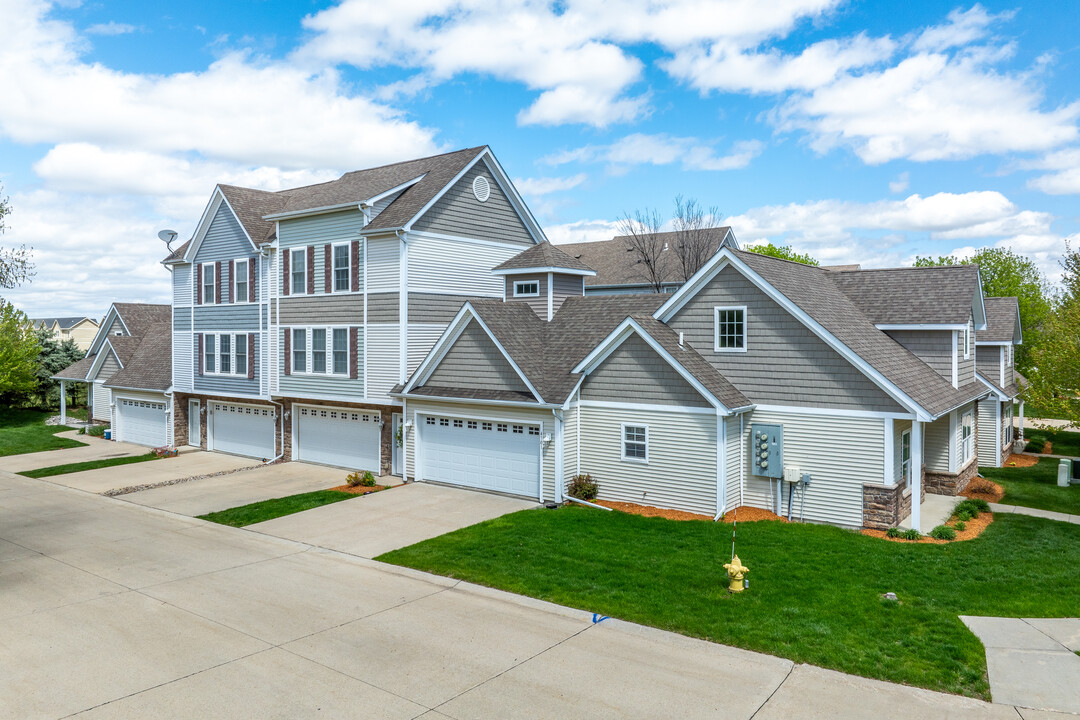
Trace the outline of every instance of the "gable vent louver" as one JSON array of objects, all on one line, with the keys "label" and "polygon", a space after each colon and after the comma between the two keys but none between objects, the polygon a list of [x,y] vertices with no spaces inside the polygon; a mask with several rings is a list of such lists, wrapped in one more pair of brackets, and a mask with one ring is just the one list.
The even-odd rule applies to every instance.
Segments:
[{"label": "gable vent louver", "polygon": [[474,195],[478,201],[485,202],[490,196],[490,185],[487,179],[482,176],[477,176],[472,183],[472,187]]}]

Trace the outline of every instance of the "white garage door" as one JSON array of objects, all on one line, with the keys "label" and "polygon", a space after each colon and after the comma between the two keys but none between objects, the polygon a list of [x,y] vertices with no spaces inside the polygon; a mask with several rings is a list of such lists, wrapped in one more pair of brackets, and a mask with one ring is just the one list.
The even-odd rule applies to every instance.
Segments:
[{"label": "white garage door", "polygon": [[424,479],[458,485],[533,497],[540,493],[540,425],[496,421],[428,416],[423,418],[421,427],[422,465]]},{"label": "white garage door", "polygon": [[296,451],[296,459],[356,470],[369,470],[377,474],[380,470],[380,452],[381,416],[377,413],[331,408],[300,407],[295,409],[297,424],[294,440]]},{"label": "white garage door", "polygon": [[156,447],[167,446],[167,424],[166,403],[160,402],[118,397],[116,401],[117,419],[116,437],[120,441]]},{"label": "white garage door", "polygon": [[213,450],[228,453],[262,459],[269,459],[275,457],[275,431],[276,423],[273,409],[269,408],[234,404],[210,403],[211,422],[208,428]]}]

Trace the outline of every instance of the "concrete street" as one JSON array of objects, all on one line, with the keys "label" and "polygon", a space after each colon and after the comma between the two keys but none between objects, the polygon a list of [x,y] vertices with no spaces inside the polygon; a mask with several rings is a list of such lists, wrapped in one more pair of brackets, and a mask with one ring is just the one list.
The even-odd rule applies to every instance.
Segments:
[{"label": "concrete street", "polygon": [[[705,718],[1018,718],[1017,709],[854,677],[610,619],[594,625],[591,614],[399,568],[259,532],[218,526],[175,514],[0,471],[0,718],[166,718]],[[411,486],[340,504],[360,507],[384,495],[398,503],[420,495],[422,486]],[[314,532],[326,519],[318,513],[306,513]],[[1019,712],[1027,720],[1053,716]]]}]

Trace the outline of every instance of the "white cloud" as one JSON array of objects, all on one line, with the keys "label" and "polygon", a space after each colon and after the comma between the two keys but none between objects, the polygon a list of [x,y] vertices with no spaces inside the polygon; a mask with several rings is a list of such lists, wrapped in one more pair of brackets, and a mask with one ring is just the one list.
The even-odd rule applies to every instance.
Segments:
[{"label": "white cloud", "polygon": [[690,137],[678,137],[665,134],[651,134],[635,133],[623,137],[608,145],[589,145],[556,153],[543,158],[542,162],[556,166],[574,162],[583,163],[606,163],[611,171],[617,173],[625,172],[630,166],[645,164],[666,165],[679,162],[684,169],[717,171],[744,168],[764,150],[765,144],[756,140],[740,141],[733,144],[728,154],[718,156],[712,144]]},{"label": "white cloud", "polygon": [[107,23],[99,23],[88,26],[85,30],[86,34],[94,35],[113,36],[134,33],[137,29],[134,25],[123,23],[118,23],[114,21],[110,21]]},{"label": "white cloud", "polygon": [[1080,148],[1070,148],[1049,154],[1037,162],[1026,163],[1023,167],[1054,171],[1027,181],[1028,186],[1046,193],[1055,195],[1068,194],[1080,194]]},{"label": "white cloud", "polygon": [[905,171],[898,176],[896,180],[889,182],[889,191],[895,194],[902,193],[908,189],[910,182],[910,172]]},{"label": "white cloud", "polygon": [[1010,18],[1015,14],[1010,11],[991,16],[981,5],[977,4],[966,11],[955,9],[947,15],[947,22],[941,25],[928,27],[919,34],[912,43],[912,48],[917,52],[938,52],[952,48],[968,45],[984,38],[993,24]]},{"label": "white cloud", "polygon": [[580,220],[562,224],[550,225],[545,228],[545,233],[550,241],[554,244],[601,241],[610,239],[620,234],[618,221],[598,220]]},{"label": "white cloud", "polygon": [[514,185],[522,195],[533,197],[538,197],[557,192],[563,192],[574,188],[582,184],[588,178],[584,172],[572,176],[564,177],[522,178],[514,180]]}]

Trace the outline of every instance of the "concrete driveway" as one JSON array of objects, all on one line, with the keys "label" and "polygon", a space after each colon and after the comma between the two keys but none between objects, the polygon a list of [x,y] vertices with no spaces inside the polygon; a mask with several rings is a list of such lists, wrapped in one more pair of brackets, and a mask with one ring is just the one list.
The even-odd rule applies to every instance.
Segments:
[{"label": "concrete driveway", "polygon": [[260,461],[229,455],[195,450],[182,453],[176,457],[67,474],[46,478],[50,482],[94,493],[103,493],[110,490],[146,484],[151,484],[204,475],[234,471],[239,469],[260,466]]},{"label": "concrete driveway", "polygon": [[123,500],[186,515],[195,516],[274,498],[326,489],[345,484],[346,470],[298,462],[289,462],[157,488],[119,496]]},{"label": "concrete driveway", "polygon": [[[0,718],[58,718],[85,711],[85,718],[580,718],[956,718],[1018,718],[1017,709],[853,677],[613,620],[594,624],[590,614],[243,530],[226,527],[0,472]],[[1023,718],[1051,717],[1019,711]]]},{"label": "concrete driveway", "polygon": [[512,512],[537,507],[536,501],[422,483],[413,483],[354,500],[324,506],[303,512],[248,526],[250,530],[368,558]]},{"label": "concrete driveway", "polygon": [[83,447],[68,448],[0,457],[0,469],[15,473],[60,465],[98,460],[109,458],[146,454],[150,448],[134,444],[109,441],[91,436],[79,435],[76,430],[56,434],[60,437],[71,439],[87,444]]}]

